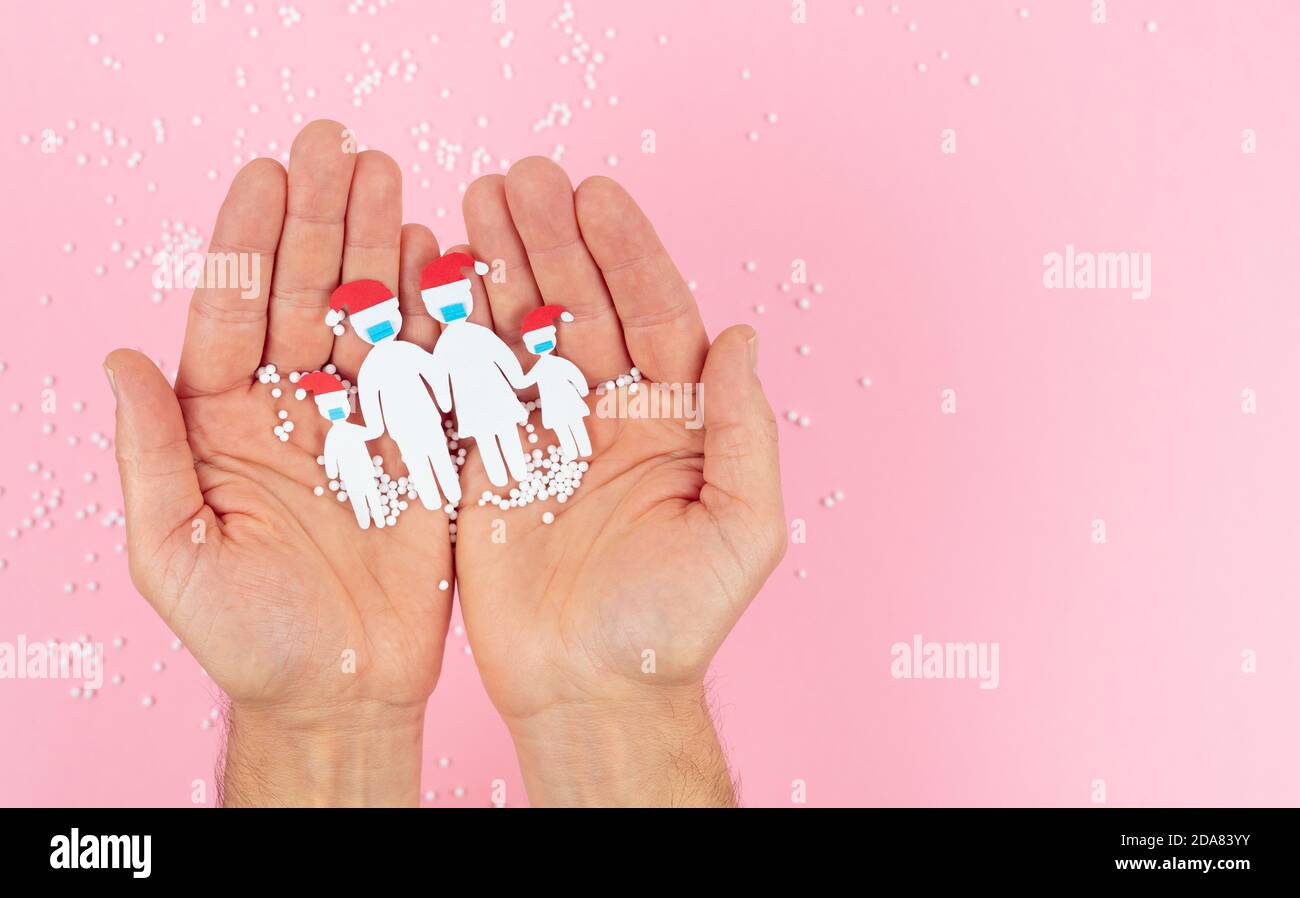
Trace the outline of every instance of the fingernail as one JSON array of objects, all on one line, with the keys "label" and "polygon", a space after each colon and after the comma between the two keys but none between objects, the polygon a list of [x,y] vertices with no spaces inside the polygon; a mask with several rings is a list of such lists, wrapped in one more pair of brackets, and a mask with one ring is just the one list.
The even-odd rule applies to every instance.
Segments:
[{"label": "fingernail", "polygon": [[116,401],[118,399],[118,395],[114,372],[110,368],[105,365],[103,368],[110,386],[110,388]]},{"label": "fingernail", "polygon": [[752,337],[749,339],[748,344],[751,366],[756,371],[758,360],[758,333],[755,331]]}]

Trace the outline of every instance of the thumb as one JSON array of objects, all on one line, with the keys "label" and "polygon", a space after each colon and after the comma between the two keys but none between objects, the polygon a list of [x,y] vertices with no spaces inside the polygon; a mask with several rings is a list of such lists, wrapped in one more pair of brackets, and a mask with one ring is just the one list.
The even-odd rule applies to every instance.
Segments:
[{"label": "thumb", "polygon": [[116,453],[124,497],[132,578],[147,598],[149,585],[157,582],[155,576],[160,572],[159,549],[175,531],[200,515],[204,505],[181,411],[176,394],[157,367],[141,353],[118,348],[105,359],[104,368],[116,400]]},{"label": "thumb", "polygon": [[756,374],[758,335],[749,325],[737,325],[726,330],[712,342],[702,372],[705,439],[704,480],[701,501],[723,527],[747,543],[771,553],[770,565],[774,567],[786,544],[783,502],[780,483],[777,423]]}]

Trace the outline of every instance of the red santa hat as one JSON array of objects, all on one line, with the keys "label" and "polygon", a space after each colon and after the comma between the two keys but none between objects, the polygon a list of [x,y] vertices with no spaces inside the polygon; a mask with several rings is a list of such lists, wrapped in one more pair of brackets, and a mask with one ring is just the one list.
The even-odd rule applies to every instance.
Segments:
[{"label": "red santa hat", "polygon": [[554,330],[554,322],[556,318],[566,323],[574,321],[574,316],[563,307],[558,305],[544,305],[531,311],[523,318],[521,326],[521,334],[527,344],[535,341],[529,339],[529,335],[539,331]]},{"label": "red santa hat", "polygon": [[462,271],[466,268],[471,268],[481,276],[487,274],[489,268],[487,264],[473,259],[468,253],[454,252],[432,261],[422,270],[420,284],[422,298],[427,301],[437,303],[436,297],[458,294],[468,286],[469,279]]},{"label": "red santa hat", "polygon": [[397,298],[384,284],[376,280],[364,279],[340,285],[331,295],[330,308],[325,320],[328,326],[332,327],[342,322],[344,310],[351,317],[385,303],[392,302],[391,310],[386,307],[385,312],[396,311],[398,307]]},{"label": "red santa hat", "polygon": [[335,375],[320,371],[303,375],[298,382],[299,388],[309,391],[318,397],[329,393],[345,391],[340,379]]}]

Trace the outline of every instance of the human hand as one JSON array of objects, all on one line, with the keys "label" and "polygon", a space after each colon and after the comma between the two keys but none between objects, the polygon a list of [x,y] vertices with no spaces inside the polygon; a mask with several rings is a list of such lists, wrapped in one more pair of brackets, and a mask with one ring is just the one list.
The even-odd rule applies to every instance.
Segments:
[{"label": "human hand", "polygon": [[[213,230],[210,252],[256,253],[261,274],[256,298],[241,298],[239,288],[200,287],[193,296],[175,389],[142,353],[117,349],[104,362],[117,400],[117,450],[125,498],[130,569],[135,584],[231,701],[224,790],[226,803],[414,804],[418,799],[421,737],[425,705],[439,675],[452,595],[437,584],[453,577],[446,516],[419,511],[390,528],[361,531],[350,507],[311,490],[324,479],[316,462],[328,426],[308,401],[295,403],[287,372],[316,370],[331,361],[353,382],[368,347],[350,331],[336,339],[323,323],[331,292],[342,281],[372,278],[398,288],[405,321],[400,337],[431,349],[437,328],[419,301],[419,271],[439,253],[433,235],[423,226],[401,224],[401,172],[390,158],[378,152],[348,153],[343,125],[320,120],[305,127],[294,142],[288,172],[270,158],[252,161],[236,175]],[[253,376],[258,366],[270,362],[285,374],[278,401]],[[279,407],[293,410],[295,427],[287,444],[271,434]],[[371,446],[392,470],[400,459],[386,437]]]},{"label": "human hand", "polygon": [[[548,159],[530,158],[517,163],[506,176],[482,177],[466,192],[464,211],[473,256],[507,263],[504,283],[475,281],[474,321],[491,327],[526,360],[518,329],[525,313],[544,302],[563,304],[576,318],[559,331],[559,350],[597,384],[637,366],[645,377],[641,387],[703,383],[704,428],[690,430],[681,420],[587,417],[594,452],[580,489],[566,505],[552,500],[506,511],[476,501],[490,486],[472,452],[462,474],[466,501],[458,519],[457,570],[467,632],[487,691],[512,733],[533,804],[730,804],[735,797],[705,700],[704,678],[717,649],[783,554],[786,544],[775,422],[755,373],[757,335],[747,326],[730,327],[710,346],[694,299],[642,211],[616,182],[600,177],[588,179],[574,192],[565,173]],[[544,447],[554,437],[533,418]],[[543,512],[555,513],[554,524],[542,523]]]}]

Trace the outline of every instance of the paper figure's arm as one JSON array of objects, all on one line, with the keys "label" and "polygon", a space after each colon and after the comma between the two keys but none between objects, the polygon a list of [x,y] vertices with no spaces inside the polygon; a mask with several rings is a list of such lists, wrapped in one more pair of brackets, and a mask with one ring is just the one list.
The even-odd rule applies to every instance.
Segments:
[{"label": "paper figure's arm", "polygon": [[540,360],[536,363],[527,372],[523,374],[520,382],[511,384],[517,389],[520,389],[537,384],[538,379],[537,372],[540,364]]},{"label": "paper figure's arm", "polygon": [[325,461],[325,468],[328,478],[336,481],[339,477],[339,469],[337,453],[337,447],[333,444],[330,438],[331,434],[327,434],[323,454]]},{"label": "paper figure's arm", "polygon": [[384,424],[379,391],[377,384],[372,377],[362,381],[359,376],[358,393],[363,420],[363,439],[367,441],[372,440],[383,434],[384,430]]},{"label": "paper figure's arm", "polygon": [[452,408],[452,398],[448,371],[435,354],[426,353],[421,361],[420,372],[432,389],[436,401],[442,412],[449,413]]},{"label": "paper figure's arm", "polygon": [[577,391],[580,397],[586,397],[589,392],[589,387],[584,376],[579,368],[573,363],[569,361],[567,378],[569,382]]},{"label": "paper figure's arm", "polygon": [[522,389],[530,385],[532,381],[526,379],[521,366],[513,351],[502,341],[498,339],[493,342],[491,350],[491,360],[498,366],[513,388]]}]

